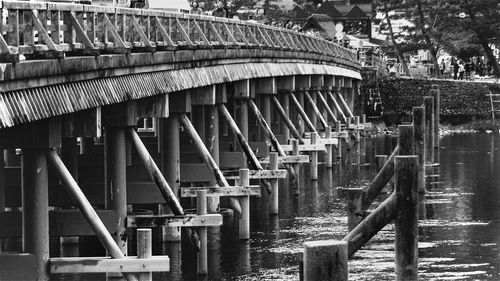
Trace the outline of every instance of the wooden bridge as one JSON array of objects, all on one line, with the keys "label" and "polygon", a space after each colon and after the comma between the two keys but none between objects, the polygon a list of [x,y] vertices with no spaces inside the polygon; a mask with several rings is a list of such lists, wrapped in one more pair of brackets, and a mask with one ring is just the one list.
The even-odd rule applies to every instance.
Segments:
[{"label": "wooden bridge", "polygon": [[[357,139],[365,126],[364,119],[354,115],[356,100],[359,93],[361,66],[354,52],[322,39],[284,29],[236,20],[158,11],[86,5],[19,1],[0,1],[0,142],[4,157],[0,157],[0,240],[22,237],[23,248],[12,254],[5,242],[0,248],[0,280],[47,280],[51,274],[86,272],[120,272],[129,280],[147,280],[150,271],[168,271],[168,257],[151,257],[147,245],[137,250],[138,258],[127,258],[127,228],[163,228],[164,239],[180,239],[179,228],[184,226],[193,240],[199,242],[198,273],[206,273],[206,228],[223,224],[219,209],[219,196],[229,196],[229,205],[240,218],[240,238],[249,239],[249,199],[267,191],[273,198],[271,213],[278,213],[277,179],[286,177],[298,183],[300,163],[310,162],[312,180],[317,179],[318,153],[324,154],[327,167],[331,167],[333,156],[344,140]],[[111,257],[81,258],[50,258],[49,253],[49,236],[70,237],[96,235]],[[198,197],[197,212],[188,214],[178,201],[181,196]],[[137,213],[136,206],[150,206],[150,211]],[[141,237],[147,237],[147,231],[139,230]]]}]

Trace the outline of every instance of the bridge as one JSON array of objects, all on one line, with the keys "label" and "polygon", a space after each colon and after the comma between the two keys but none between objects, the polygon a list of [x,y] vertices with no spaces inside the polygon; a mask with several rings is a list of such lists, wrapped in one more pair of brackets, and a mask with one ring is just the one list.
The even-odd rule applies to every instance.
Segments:
[{"label": "bridge", "polygon": [[[218,210],[219,196],[230,196],[229,205],[240,218],[240,238],[249,239],[248,204],[251,196],[260,195],[261,188],[250,185],[249,178],[259,180],[263,192],[270,192],[277,199],[276,179],[288,176],[291,181],[297,181],[300,162],[310,161],[313,181],[320,150],[327,152],[327,166],[343,140],[356,139],[366,123],[355,114],[355,100],[359,94],[361,65],[355,53],[329,41],[284,29],[236,20],[206,16],[101,6],[21,1],[1,1],[2,19],[0,26],[0,135],[4,157],[0,157],[0,239],[23,237],[23,254],[4,253],[0,255],[0,278],[23,280],[47,280],[52,273],[119,271],[130,280],[135,280],[135,273],[168,270],[168,257],[125,259],[127,251],[127,227],[162,227],[165,239],[180,239],[178,227],[186,227],[194,241],[201,241],[199,272],[206,271],[206,228],[223,223]],[[112,258],[78,259],[50,258],[49,253],[49,236],[70,237],[90,235],[97,236]],[[179,196],[199,196],[199,202],[204,202],[209,191],[208,206],[199,203],[197,214],[187,214],[179,202]],[[134,205],[158,205],[161,210],[134,216]],[[181,183],[196,183],[187,186],[206,186],[198,189],[181,189]],[[24,263],[27,270],[19,272],[19,263]],[[227,182],[235,179],[233,187]]]}]

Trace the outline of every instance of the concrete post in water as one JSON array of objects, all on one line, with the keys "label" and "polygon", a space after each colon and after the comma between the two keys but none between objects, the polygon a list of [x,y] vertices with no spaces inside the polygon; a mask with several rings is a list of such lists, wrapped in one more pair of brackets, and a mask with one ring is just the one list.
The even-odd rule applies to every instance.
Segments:
[{"label": "concrete post in water", "polygon": [[303,281],[348,281],[348,247],[346,241],[325,240],[325,241],[304,242],[303,265]]},{"label": "concrete post in water", "polygon": [[425,159],[427,163],[432,163],[434,156],[434,151],[433,147],[434,141],[434,102],[433,97],[429,96],[424,96],[425,118],[425,155],[426,153]]},{"label": "concrete post in water", "polygon": [[[208,269],[207,236],[207,227],[205,226],[203,227],[198,227],[198,234],[200,241],[200,249],[197,255],[197,274],[208,274]],[[207,215],[207,190],[198,190],[197,193],[197,215]]]},{"label": "concrete post in water", "polygon": [[[137,234],[137,259],[148,259],[152,257],[152,229],[147,229],[140,228],[136,230]],[[138,273],[138,277],[139,281],[152,281],[152,272],[147,272],[145,273]]]},{"label": "concrete post in water", "polygon": [[418,156],[397,156],[395,159],[395,191],[397,199],[397,205],[398,211],[395,220],[395,240],[396,280],[401,281],[418,280],[418,187]]},{"label": "concrete post in water", "polygon": [[437,85],[432,85],[431,95],[432,95],[434,102],[434,137],[433,141],[434,149],[438,149],[439,147],[439,134],[440,114],[440,93],[439,86]]},{"label": "concrete post in water", "polygon": [[[241,213],[241,217],[239,223],[239,239],[246,240],[250,238],[250,200],[250,195],[240,196]],[[239,186],[245,187],[249,187],[249,169],[239,169]]]},{"label": "concrete post in water", "polygon": [[[310,179],[313,180],[317,180],[318,178],[318,151],[311,151],[310,174]],[[317,133],[311,133],[311,144],[317,144],[317,139],[318,141],[319,136]]]},{"label": "concrete post in water", "polygon": [[118,221],[113,231],[112,229],[113,237],[123,254],[127,254],[127,235],[126,224],[127,208],[126,185],[126,137],[125,135],[126,127],[114,127],[108,126],[106,128],[105,143],[105,168],[106,182],[105,186],[106,194],[105,208],[116,212]]},{"label": "concrete post in water", "polygon": [[[272,197],[270,209],[270,214],[274,215],[279,213],[279,192],[278,179],[271,179]],[[270,152],[272,153],[269,153],[269,170],[278,170],[278,154],[274,152]]]},{"label": "concrete post in water", "polygon": [[[207,118],[207,127],[206,125],[207,132],[206,137],[207,147],[211,155],[216,163],[219,164],[219,113],[218,109],[216,105],[208,105],[206,110]],[[207,198],[207,207],[209,213],[217,213],[220,203],[220,196],[211,196]],[[210,186],[215,186],[216,181],[213,179],[209,182]]]},{"label": "concrete post in water", "polygon": [[418,192],[424,194],[425,192],[425,119],[425,107],[413,107],[413,117],[415,154],[419,157],[419,165],[418,188]]},{"label": "concrete post in water", "polygon": [[[179,129],[180,125],[179,120],[179,115],[171,112],[169,118],[160,118],[160,132],[159,141],[162,173],[175,195],[178,196],[179,192],[180,176],[180,136]],[[180,227],[166,227],[162,229],[162,241],[181,241],[181,232]]]},{"label": "concrete post in water", "polygon": [[[294,191],[294,195],[299,195],[300,193],[300,164],[298,163],[294,164],[292,164],[293,170],[297,172],[296,173],[295,183],[293,187]],[[291,139],[292,150],[292,154],[293,156],[297,156],[300,154],[299,149],[299,144],[298,140],[294,139]]]},{"label": "concrete post in water", "polygon": [[[327,144],[326,147],[326,168],[332,168],[333,166],[333,145]],[[330,139],[331,137],[331,128],[330,126],[326,126],[325,129],[325,139]]]},{"label": "concrete post in water", "polygon": [[23,252],[31,253],[35,256],[36,264],[37,280],[41,281],[45,280],[49,280],[48,264],[49,254],[49,225],[48,202],[48,178],[46,154],[47,149],[37,148],[33,149],[23,149],[22,158],[22,203],[23,211],[22,215],[23,233]]},{"label": "concrete post in water", "polygon": [[[342,157],[342,143],[343,139],[339,139],[337,147],[337,154],[336,158],[339,159],[343,158]],[[341,123],[342,122],[338,121],[336,122],[336,126],[335,128],[337,133],[341,133],[342,132]]]}]

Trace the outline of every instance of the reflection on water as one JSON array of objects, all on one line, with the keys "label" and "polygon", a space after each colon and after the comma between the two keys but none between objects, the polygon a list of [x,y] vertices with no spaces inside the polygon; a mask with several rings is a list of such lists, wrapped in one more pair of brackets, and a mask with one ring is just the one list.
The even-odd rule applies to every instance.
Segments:
[{"label": "reflection on water", "polygon": [[[349,158],[345,158],[332,169],[328,170],[320,166],[319,180],[315,182],[307,181],[309,168],[303,166],[299,196],[294,196],[286,181],[280,181],[280,216],[269,216],[266,202],[252,203],[251,238],[248,242],[238,240],[236,223],[224,226],[219,232],[213,230],[209,236],[209,275],[201,277],[196,276],[196,254],[188,244],[172,243],[157,243],[153,254],[168,254],[171,258],[171,273],[153,274],[154,280],[297,280],[303,241],[330,239],[341,239],[347,233],[347,221],[344,209],[345,203],[338,196],[337,187],[357,187],[366,185],[374,176],[374,142],[367,142],[352,146]],[[419,211],[419,275],[421,280],[500,280],[499,273],[500,264],[498,243],[500,238],[500,137],[499,135],[449,135],[441,140],[439,176],[441,182],[428,191]],[[349,262],[349,280],[394,280],[394,230],[392,225],[388,225]],[[72,276],[73,280],[97,280],[86,276]],[[382,143],[377,143],[377,147],[388,147]]]}]

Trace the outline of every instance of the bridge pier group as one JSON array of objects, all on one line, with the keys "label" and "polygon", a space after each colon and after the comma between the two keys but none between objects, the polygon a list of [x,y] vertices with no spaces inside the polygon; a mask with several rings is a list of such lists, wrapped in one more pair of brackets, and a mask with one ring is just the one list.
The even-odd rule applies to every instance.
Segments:
[{"label": "bridge pier group", "polygon": [[[181,241],[181,228],[185,228],[198,251],[198,274],[207,274],[207,230],[222,225],[221,208],[231,208],[239,221],[239,239],[250,239],[250,201],[261,196],[270,196],[269,214],[279,214],[278,179],[288,177],[295,194],[300,193],[300,164],[310,163],[310,180],[317,181],[319,156],[325,159],[326,167],[331,168],[336,158],[341,157],[341,144],[360,140],[359,134],[367,124],[359,122],[360,118],[353,115],[353,108],[360,82],[353,78],[328,75],[294,75],[235,81],[118,103],[20,125],[1,130],[2,147],[4,151],[1,186],[0,239],[22,238],[22,249],[7,249],[28,254],[2,254],[2,275],[12,279],[48,280],[51,274],[104,272],[109,271],[108,278],[116,278],[123,274],[129,280],[151,276],[143,273],[169,270],[169,257],[153,256],[143,251],[134,259],[124,258],[135,250],[128,249],[130,230],[138,228],[161,229],[161,239],[165,241]],[[104,257],[94,257],[95,265],[86,263],[90,258],[49,257],[49,237],[83,237],[95,234],[115,263]],[[182,197],[197,198],[196,212],[190,212],[181,205]],[[28,270],[20,274],[13,265],[23,259]],[[142,229],[139,237],[146,235]]]}]

